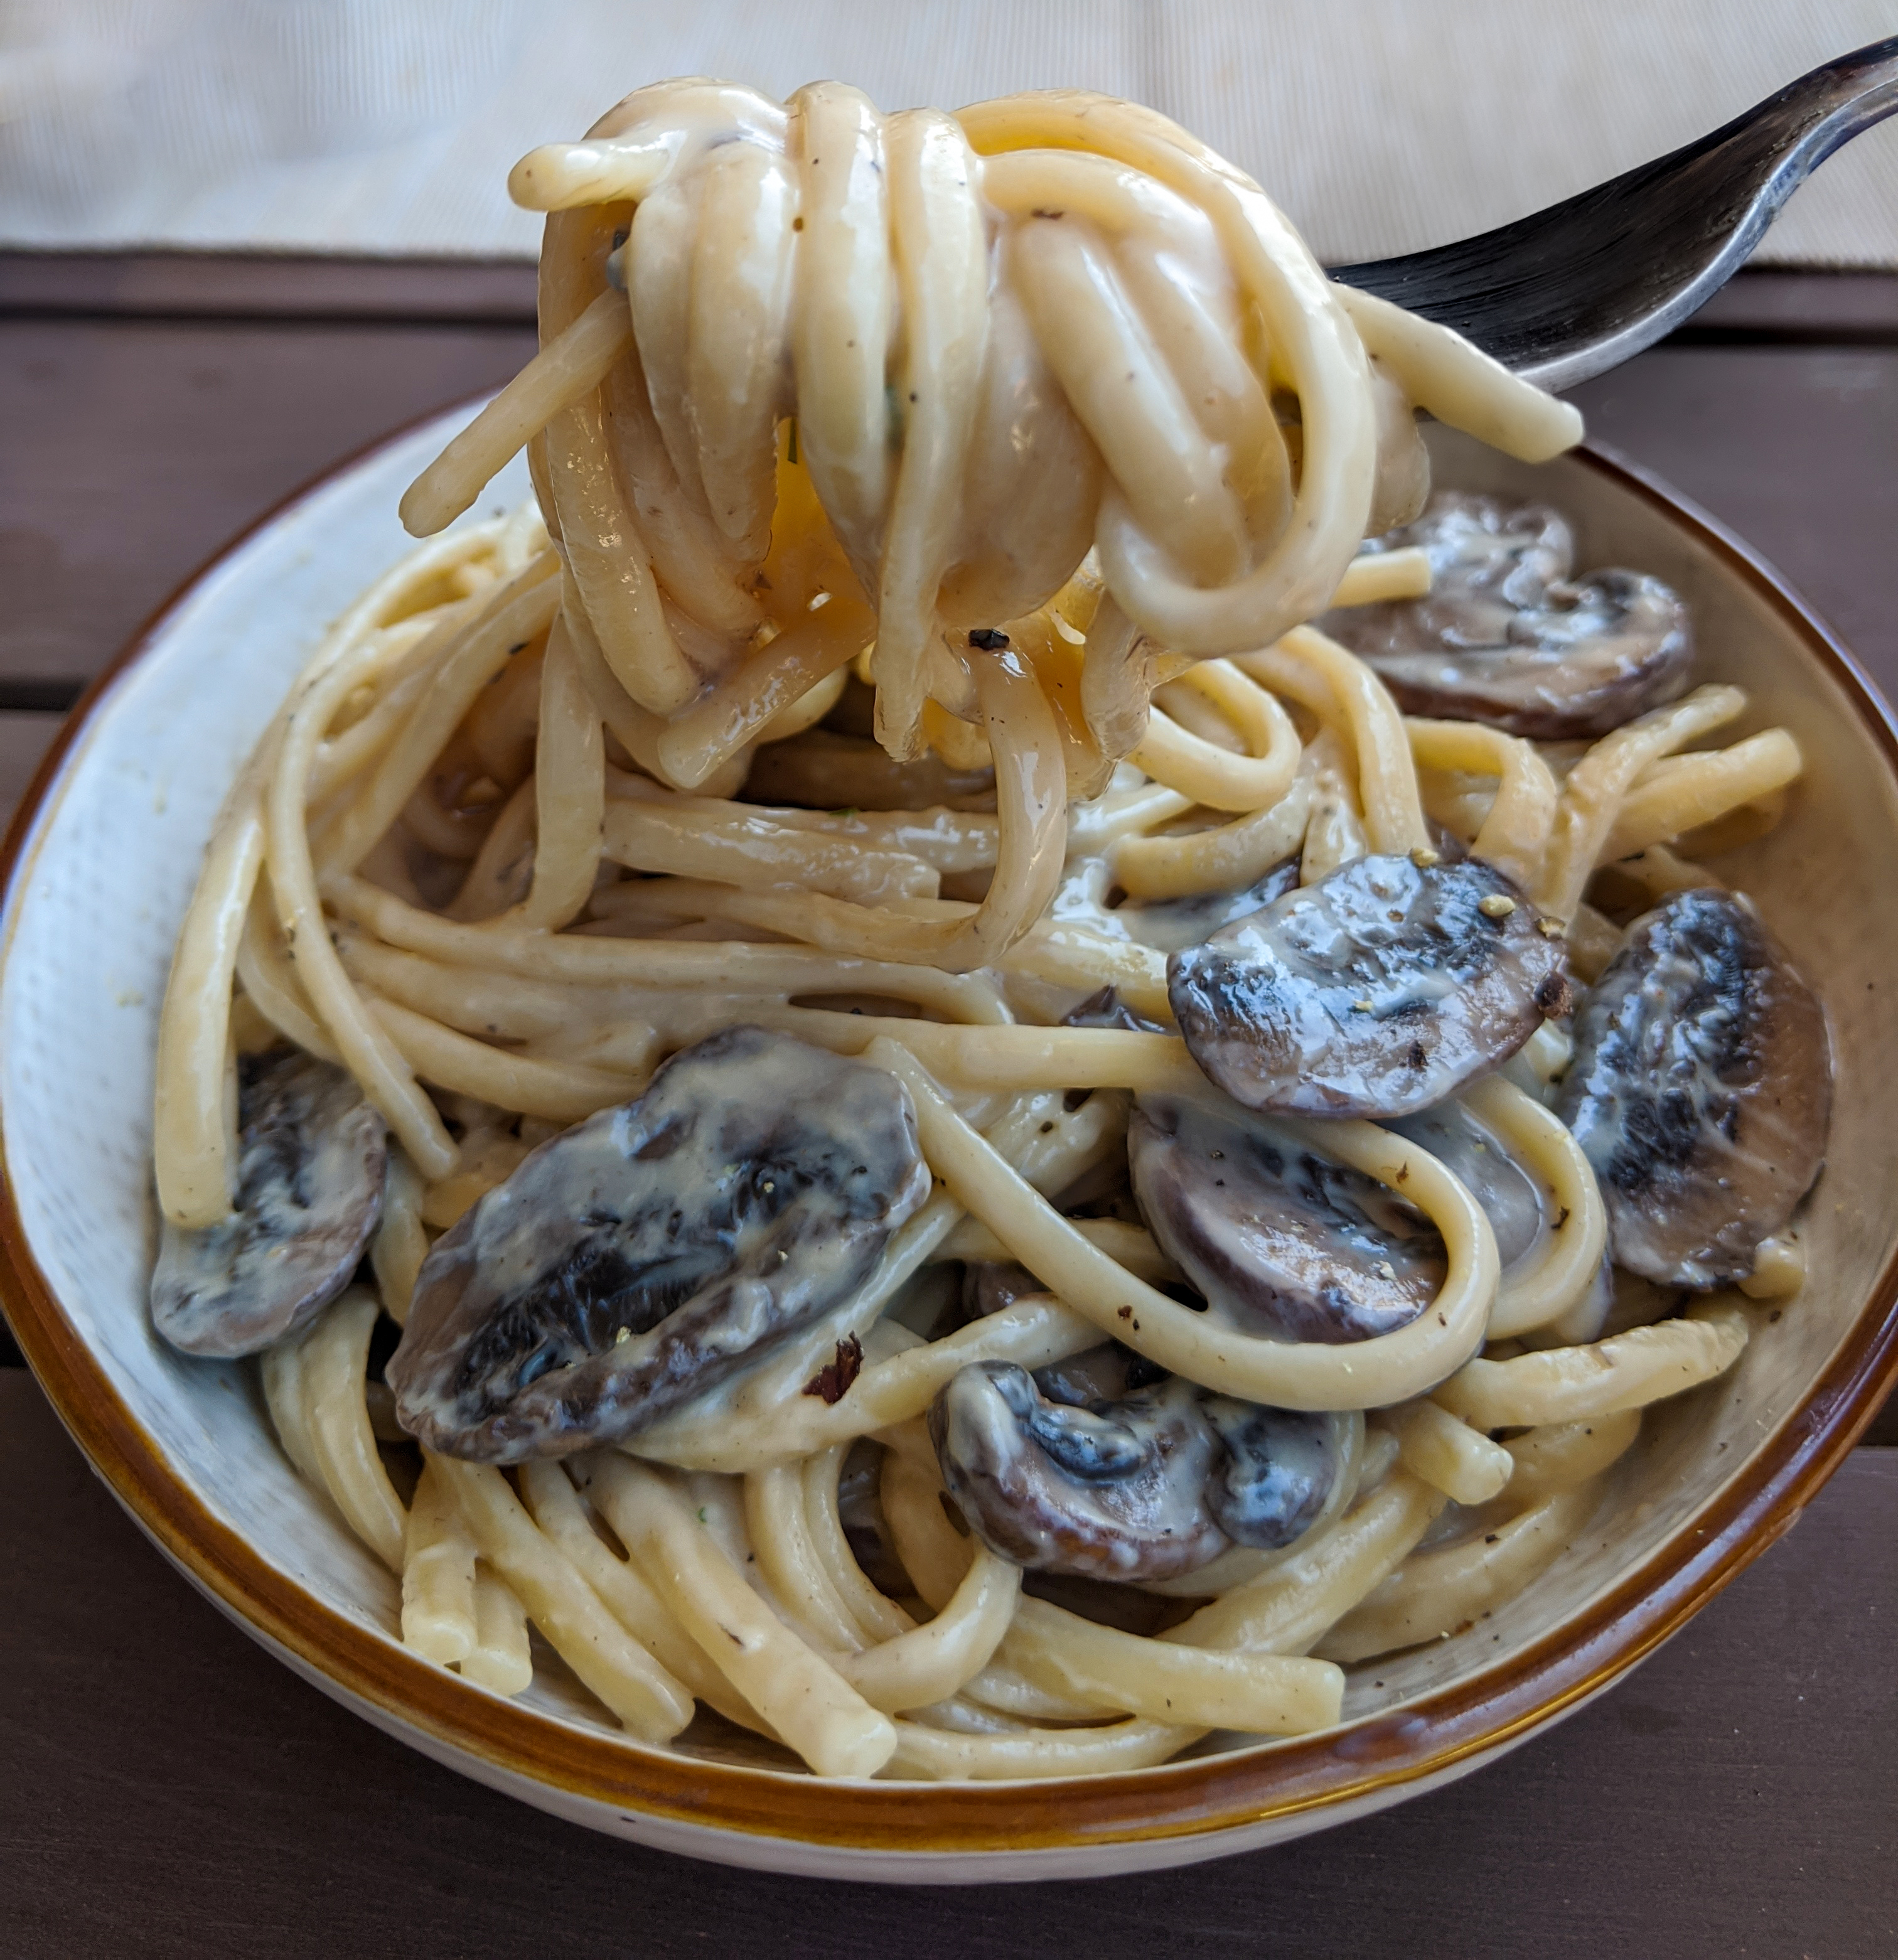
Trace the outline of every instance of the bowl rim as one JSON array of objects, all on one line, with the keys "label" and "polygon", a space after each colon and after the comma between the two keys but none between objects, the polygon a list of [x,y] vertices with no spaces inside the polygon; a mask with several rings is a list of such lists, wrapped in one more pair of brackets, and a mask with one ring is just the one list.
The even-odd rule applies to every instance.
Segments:
[{"label": "bowl rim", "polygon": [[[1518,1741],[1601,1691],[1662,1643],[1786,1530],[1852,1448],[1898,1373],[1898,1254],[1887,1264],[1827,1365],[1755,1455],[1694,1515],[1572,1619],[1511,1654],[1410,1701],[1325,1732],[1113,1775],[1016,1782],[908,1783],[820,1779],[801,1772],[707,1761],[598,1732],[468,1685],[321,1602],[209,1510],[173,1472],[64,1313],[29,1246],[0,1141],[0,1303],[40,1386],[97,1474],[161,1550],[253,1636],[398,1731],[416,1732],[449,1759],[475,1758],[488,1776],[533,1783],[564,1803],[705,1830],[836,1850],[989,1855],[1202,1840],[1363,1801],[1388,1800]],[[112,690],[199,586],[247,542],[333,482],[456,408],[419,417],[335,461],[262,514],[180,583],[86,689],[37,770],[0,845],[0,969],[8,958],[36,831],[73,752]],[[1841,689],[1898,787],[1898,721],[1848,648],[1780,574],[1718,520],[1654,475],[1603,444],[1585,444],[1570,454],[1686,531],[1780,617]]]}]

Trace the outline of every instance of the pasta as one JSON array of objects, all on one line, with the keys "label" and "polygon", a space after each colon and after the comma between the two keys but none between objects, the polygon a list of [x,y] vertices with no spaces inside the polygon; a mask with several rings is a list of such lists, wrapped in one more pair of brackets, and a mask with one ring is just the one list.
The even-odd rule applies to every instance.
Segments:
[{"label": "pasta", "polygon": [[[180,933],[158,1047],[154,1322],[190,1352],[255,1354],[284,1452],[400,1584],[400,1635],[420,1658],[501,1695],[530,1685],[530,1623],[630,1738],[659,1747],[702,1721],[734,1723],[824,1776],[976,1778],[1100,1774],[1162,1761],[1205,1736],[1309,1734],[1339,1721],[1351,1666],[1457,1630],[1529,1587],[1584,1530],[1648,1405],[1735,1365],[1753,1297],[1797,1289],[1799,1133],[1731,1220],[1695,1239],[1705,1176],[1690,1150],[1639,1201],[1588,1096],[1617,1056],[1618,972],[1689,967],[1716,929],[1775,974],[1750,912],[1670,846],[1724,820],[1775,821],[1802,762],[1785,730],[1689,749],[1747,711],[1740,689],[1664,676],[1582,745],[1514,731],[1501,714],[1414,713],[1356,627],[1457,589],[1413,409],[1537,462],[1578,440],[1579,418],[1443,329],[1326,281],[1263,192],[1182,130],[1129,104],[1062,93],[890,116],[836,84],[776,102],[728,84],[649,88],[513,173],[517,199],[546,213],[540,352],[414,482],[401,514],[423,542],[337,622],[237,777]],[[524,447],[536,503],[510,517],[456,523]],[[1780,977],[1769,1036],[1793,1079],[1811,1045],[1795,976]],[[1639,1325],[1638,1277],[1680,1268],[1698,1304]],[[1613,891],[1659,904],[1624,932]],[[1280,1000],[1304,1046],[1275,1061]]]}]

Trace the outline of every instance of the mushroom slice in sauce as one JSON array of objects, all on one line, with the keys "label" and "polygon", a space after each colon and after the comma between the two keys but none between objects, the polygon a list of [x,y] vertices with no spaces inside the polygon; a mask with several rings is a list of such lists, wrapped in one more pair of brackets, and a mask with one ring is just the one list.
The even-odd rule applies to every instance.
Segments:
[{"label": "mushroom slice in sauce", "polygon": [[945,1485],[976,1535],[999,1556],[1026,1569],[1124,1582],[1178,1576],[1209,1562],[1230,1542],[1206,1503],[1205,1487],[1221,1445],[1199,1409],[1198,1390],[1178,1377],[1094,1410],[1046,1400],[1027,1371],[1012,1363],[985,1360],[962,1368],[938,1395],[928,1419]]},{"label": "mushroom slice in sauce", "polygon": [[1164,1032],[1162,1025],[1142,1015],[1119,998],[1116,988],[1110,984],[1086,998],[1062,1017],[1060,1025],[1070,1027],[1113,1029],[1123,1031]]},{"label": "mushroom slice in sauce", "polygon": [[874,1586],[893,1599],[914,1593],[915,1584],[903,1566],[881,1503],[881,1488],[886,1449],[867,1437],[860,1437],[852,1445],[845,1458],[838,1488],[838,1509],[845,1535],[856,1561]]},{"label": "mushroom slice in sauce", "polygon": [[1127,1146],[1135,1193],[1153,1236],[1217,1312],[1240,1329],[1267,1338],[1337,1345],[1393,1332],[1419,1316],[1441,1290],[1448,1265],[1440,1233],[1422,1214],[1375,1179],[1322,1156],[1282,1128],[1210,1099],[1142,1096],[1130,1122]]},{"label": "mushroom slice in sauce", "polygon": [[1323,630],[1368,657],[1414,651],[1421,645],[1439,645],[1457,651],[1500,646],[1506,642],[1510,622],[1519,612],[1538,607],[1549,587],[1567,579],[1574,564],[1574,537],[1568,520],[1551,507],[1461,491],[1441,490],[1431,495],[1422,517],[1366,541],[1367,554],[1415,548],[1425,552],[1431,568],[1431,591],[1422,600],[1385,602],[1333,611],[1317,622]]},{"label": "mushroom slice in sauce", "polygon": [[350,1282],[380,1216],[387,1163],[386,1126],[345,1071],[304,1054],[240,1059],[238,1191],[232,1216],[215,1226],[192,1230],[165,1223],[149,1294],[154,1327],[171,1345],[193,1354],[226,1358],[255,1353],[307,1323]]},{"label": "mushroom slice in sauce", "polygon": [[1474,1196],[1492,1227],[1502,1269],[1507,1271],[1537,1243],[1543,1220],[1543,1196],[1536,1182],[1515,1162],[1501,1140],[1454,1099],[1425,1112],[1390,1122],[1387,1127],[1437,1157]]},{"label": "mushroom slice in sauce", "polygon": [[970,1262],[963,1268],[961,1301],[965,1323],[1005,1309],[1019,1299],[1047,1292],[1045,1285],[1018,1264],[1004,1262]]},{"label": "mushroom slice in sauce", "polygon": [[1375,855],[1358,859],[1221,929],[1204,943],[1171,956],[1167,966],[1170,1001],[1193,1058],[1213,1082],[1247,1107],[1330,1116],[1399,1117],[1431,1106],[1514,1055],[1545,1018],[1565,1013],[1570,1001],[1560,942],[1543,934],[1535,909],[1501,872],[1476,858],[1420,867],[1406,855]]},{"label": "mushroom slice in sauce", "polygon": [[1706,1289],[1747,1276],[1760,1241],[1784,1227],[1821,1169],[1830,1115],[1833,1069],[1821,1004],[1766,931],[1749,899],[1721,889],[1698,889],[1673,893],[1636,922],[1575,1016],[1575,1051],[1556,1108],[1594,1166],[1608,1213],[1611,1255],[1617,1265],[1660,1284]]},{"label": "mushroom slice in sauce", "polygon": [[1324,617],[1323,629],[1368,660],[1407,713],[1481,721],[1521,736],[1550,740],[1597,737],[1677,695],[1685,686],[1693,651],[1689,615],[1678,597],[1661,581],[1638,572],[1610,568],[1569,580],[1573,540],[1565,521],[1546,507],[1452,492],[1435,497],[1422,520],[1377,539],[1372,549],[1422,548],[1432,562],[1433,591],[1422,599],[1342,609]]},{"label": "mushroom slice in sauce", "polygon": [[1236,1544],[1275,1550],[1302,1535],[1322,1511],[1352,1452],[1351,1417],[1294,1414],[1212,1395],[1180,1376],[1075,1405],[1050,1392],[1075,1382],[1050,1382],[1011,1363],[982,1361],[962,1370],[938,1396],[928,1419],[945,1484],[977,1536],[998,1555],[1030,1570],[1129,1583],[1166,1580],[1198,1570]]},{"label": "mushroom slice in sauce", "polygon": [[1208,1503],[1216,1520],[1234,1543],[1260,1550],[1279,1550],[1305,1534],[1323,1513],[1352,1451],[1351,1428],[1357,1419],[1349,1413],[1291,1411],[1209,1395],[1202,1402],[1202,1411],[1225,1447],[1224,1460],[1215,1468],[1208,1486]]},{"label": "mushroom slice in sauce", "polygon": [[639,1099],[600,1113],[535,1150],[436,1244],[421,1270],[404,1338],[387,1370],[403,1427],[433,1449],[479,1461],[512,1462],[616,1440],[720,1380],[863,1284],[892,1231],[922,1204],[931,1187],[907,1092],[888,1073],[753,1026],[724,1030],[669,1060]]},{"label": "mushroom slice in sauce", "polygon": [[1167,1379],[1167,1371],[1119,1342],[1110,1341],[1072,1357],[1041,1367],[1033,1373],[1040,1393],[1052,1402],[1072,1407],[1088,1407],[1103,1402],[1118,1402],[1131,1392],[1148,1387]]}]

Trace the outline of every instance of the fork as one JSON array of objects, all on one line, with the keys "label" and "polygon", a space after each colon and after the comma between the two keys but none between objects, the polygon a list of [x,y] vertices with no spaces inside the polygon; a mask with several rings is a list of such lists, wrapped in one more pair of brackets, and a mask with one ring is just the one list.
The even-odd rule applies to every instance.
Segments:
[{"label": "fork", "polygon": [[1898,36],[1826,62],[1702,139],[1540,212],[1471,238],[1398,257],[1331,269],[1331,276],[1454,328],[1516,371],[1550,390],[1564,390],[1619,364],[1661,338],[1709,299],[1750,255],[1791,193],[1818,164],[1853,136],[1898,109]]}]

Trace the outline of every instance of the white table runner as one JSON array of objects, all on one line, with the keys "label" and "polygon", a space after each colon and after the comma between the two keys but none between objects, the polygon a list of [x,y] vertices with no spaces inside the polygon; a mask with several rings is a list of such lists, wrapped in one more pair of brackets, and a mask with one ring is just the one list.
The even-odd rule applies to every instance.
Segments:
[{"label": "white table runner", "polygon": [[[751,81],[779,94],[818,75],[852,80],[889,108],[923,101],[947,106],[1017,88],[1072,84],[1143,99],[1190,126],[1258,177],[1333,264],[1421,247],[1504,223],[1696,137],[1820,61],[1898,30],[1898,0],[16,0],[0,8],[0,243],[47,247],[163,245],[482,256],[532,254],[539,222],[506,202],[505,173],[535,142],[579,135],[601,109],[642,81],[694,72]],[[1898,268],[1898,119],[1857,140],[1798,194],[1759,255],[1767,262]]]}]

